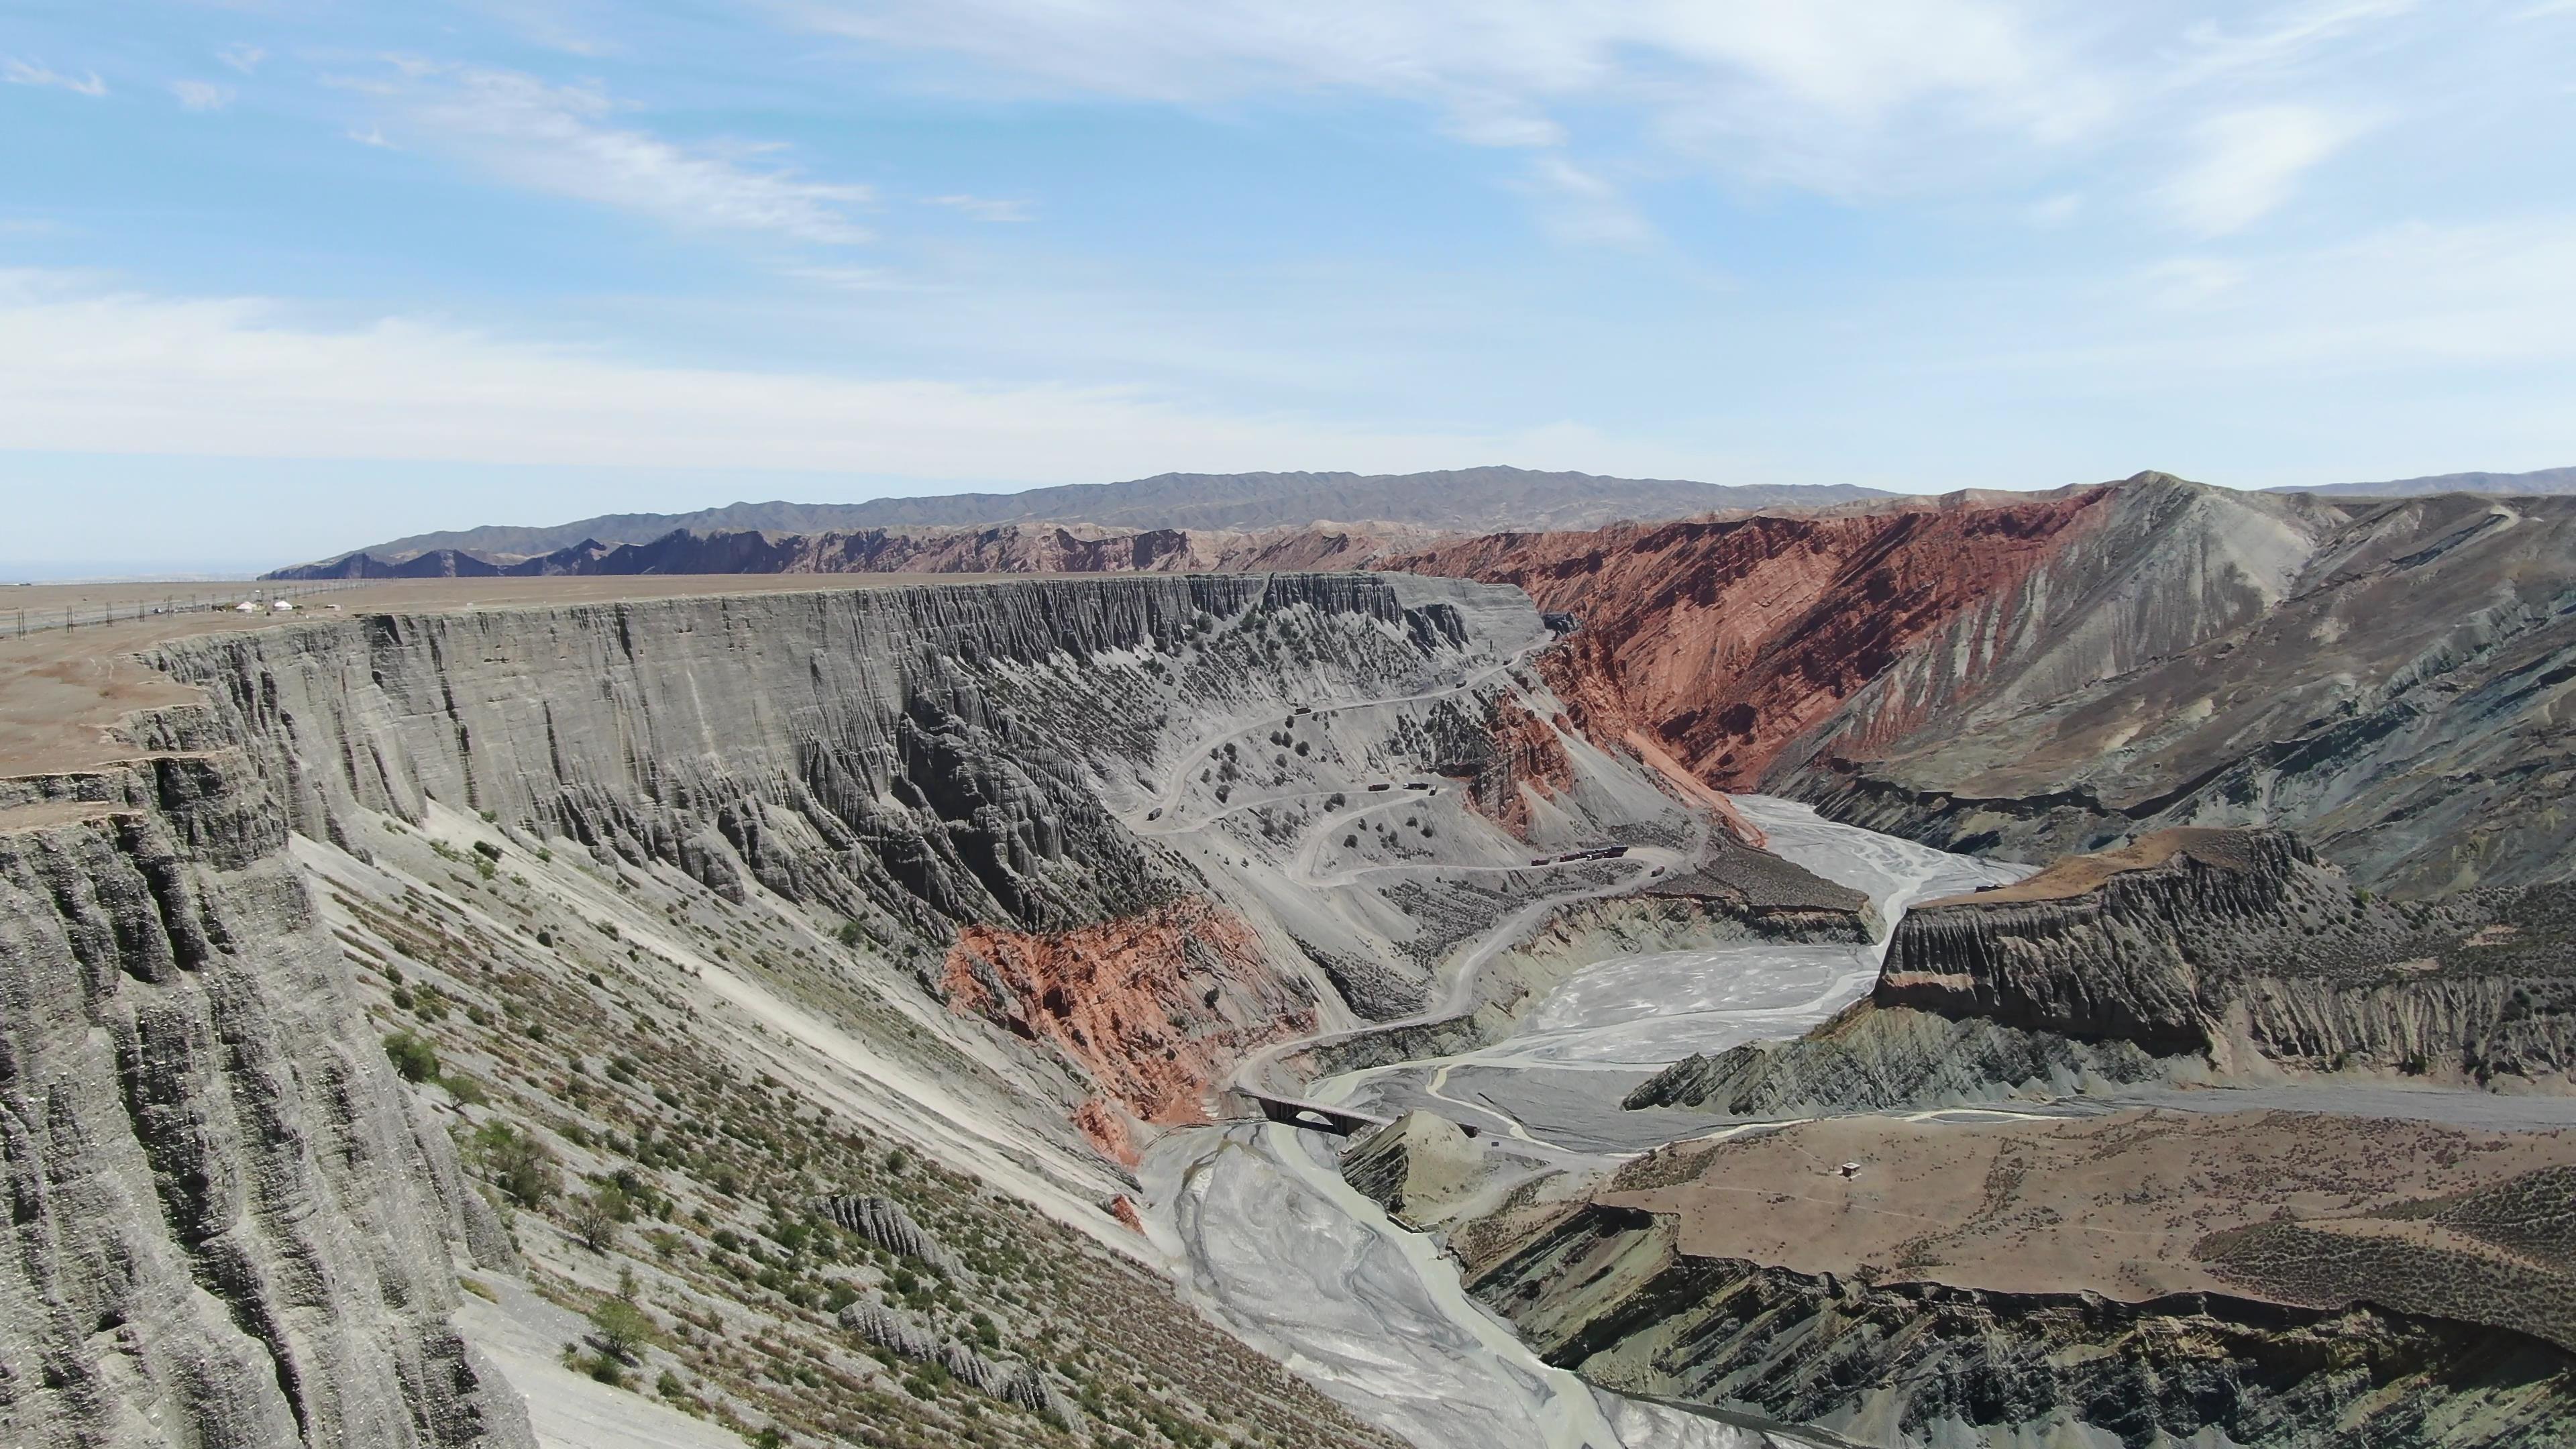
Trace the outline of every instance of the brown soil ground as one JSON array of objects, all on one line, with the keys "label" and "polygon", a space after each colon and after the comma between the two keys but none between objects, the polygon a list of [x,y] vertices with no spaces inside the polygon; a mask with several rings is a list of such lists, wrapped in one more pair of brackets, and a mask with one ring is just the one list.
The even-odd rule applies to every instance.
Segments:
[{"label": "brown soil ground", "polygon": [[[424,613],[497,608],[537,607],[712,595],[736,595],[983,582],[995,575],[704,575],[371,581],[304,597],[293,615],[243,615],[228,606],[270,586],[156,583],[41,585],[0,588],[0,778],[80,770],[135,756],[136,752],[117,732],[121,720],[136,712],[192,702],[197,694],[143,666],[135,652],[174,638],[283,625],[357,613]],[[17,634],[20,609],[31,623],[69,608],[85,616],[105,605],[140,608],[144,616],[105,624]],[[182,612],[151,614],[148,610],[166,603]]]},{"label": "brown soil ground", "polygon": [[2062,857],[2044,869],[2017,882],[1997,888],[1922,902],[1916,910],[1959,904],[2009,904],[2070,898],[2090,891],[2117,874],[2161,866],[2178,853],[2193,852],[2201,858],[2227,863],[2224,850],[2215,850],[2236,833],[2222,828],[2182,827],[2154,832],[2117,848],[2096,853]]},{"label": "brown soil ground", "polygon": [[[1927,1280],[2006,1293],[2089,1291],[2132,1302],[2175,1291],[2243,1292],[2194,1256],[2194,1246],[2212,1232],[2281,1220],[2356,1232],[2428,1233],[2431,1229],[2352,1222],[2364,1214],[2494,1184],[2542,1167],[2576,1164],[2576,1132],[2482,1132],[2418,1122],[2277,1112],[2190,1114],[2132,1111],[2101,1118],[1919,1123],[1884,1117],[1827,1118],[1711,1144],[1682,1146],[1631,1165],[1596,1202],[1681,1216],[1681,1251],[1692,1256],[1751,1260],[1809,1273],[1851,1274],[1869,1267],[1888,1280]],[[1621,1182],[1666,1184],[1618,1190]]]}]

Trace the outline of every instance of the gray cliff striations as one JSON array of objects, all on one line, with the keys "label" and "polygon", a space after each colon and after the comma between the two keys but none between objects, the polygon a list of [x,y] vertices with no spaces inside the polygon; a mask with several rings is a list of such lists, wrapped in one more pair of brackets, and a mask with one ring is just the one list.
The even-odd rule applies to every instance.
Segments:
[{"label": "gray cliff striations", "polygon": [[502,1261],[509,1248],[483,1201],[461,1180],[447,1136],[410,1104],[347,993],[340,957],[291,865],[277,803],[237,752],[7,786],[20,796],[71,795],[81,819],[0,832],[0,1168],[11,1205],[11,1251],[0,1271],[0,1439],[34,1449],[153,1444],[250,1445],[528,1446],[532,1442],[520,1402],[446,1322],[458,1299],[452,1259]]},{"label": "gray cliff striations", "polygon": [[1900,921],[1872,996],[1806,1037],[1687,1058],[1637,1088],[1629,1106],[1716,1106],[1731,1113],[1766,1116],[1804,1107],[1873,1108],[1975,1098],[2025,1087],[2042,1094],[2214,1073],[2259,1077],[2284,1072],[2363,1072],[2460,1085],[2565,1091],[2576,1059],[2576,961],[2568,953],[2576,893],[2554,884],[2473,892],[2434,906],[2394,903],[2357,888],[2287,832],[2199,829],[2162,832],[2114,852],[2071,858],[2015,886],[1921,906]]}]

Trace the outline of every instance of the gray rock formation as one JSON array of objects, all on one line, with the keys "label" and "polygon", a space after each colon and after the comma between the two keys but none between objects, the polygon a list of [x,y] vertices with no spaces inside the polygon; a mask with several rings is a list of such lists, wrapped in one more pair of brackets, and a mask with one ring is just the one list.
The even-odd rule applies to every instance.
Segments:
[{"label": "gray rock formation", "polygon": [[[2046,859],[2174,825],[2289,825],[2368,886],[2422,899],[2470,887],[2566,879],[2576,825],[2566,742],[2552,724],[2576,673],[2576,500],[2441,495],[2371,504],[2292,495],[2254,496],[2173,484],[2123,501],[2119,515],[2033,577],[2009,615],[2020,660],[1952,685],[1940,677],[1978,652],[1964,633],[1891,667],[1784,761],[1772,783],[1842,820],[1956,848]],[[1927,714],[1904,705],[1948,688],[1961,697]]]},{"label": "gray rock formation", "polygon": [[1425,1228],[1469,1197],[1482,1185],[1486,1167],[1482,1145],[1452,1121],[1415,1110],[1353,1142],[1343,1155],[1338,1166],[1345,1181],[1387,1210],[1392,1218],[1410,1227]]},{"label": "gray rock formation", "polygon": [[2306,1309],[2200,1292],[2126,1304],[2089,1294],[1998,1293],[1919,1282],[1873,1284],[1732,1260],[1680,1256],[1669,1219],[1590,1204],[1470,1277],[1470,1292],[1513,1324],[1550,1362],[1611,1388],[1807,1421],[1869,1443],[1923,1445],[2071,1433],[2070,1420],[2138,1447],[2216,1433],[2232,1444],[2282,1449],[2332,1443],[2550,1446],[2576,1435],[2576,1355],[2528,1333],[2370,1307]]},{"label": "gray rock formation", "polygon": [[1037,1413],[1051,1414],[1070,1425],[1077,1413],[1040,1370],[1031,1365],[999,1363],[956,1341],[946,1341],[909,1314],[884,1304],[862,1300],[846,1306],[838,1316],[839,1325],[863,1341],[915,1362],[937,1364],[956,1380],[986,1395]]},{"label": "gray rock formation", "polygon": [[1694,1106],[1745,1117],[1784,1117],[1833,1110],[1865,1110],[1986,1100],[2012,1094],[2054,1098],[2103,1087],[2167,1079],[2178,1066],[2125,1041],[2096,1042],[1902,1008],[1876,1008],[1865,1001],[1801,1039],[1745,1044],[1714,1055],[1693,1054],[1642,1083],[1623,1100],[1627,1108]]},{"label": "gray rock formation", "polygon": [[1069,1425],[1078,1422],[1079,1412],[1054,1386],[1041,1371],[1032,1366],[1022,1365],[1006,1373],[995,1396],[1034,1413],[1051,1416]]},{"label": "gray rock formation", "polygon": [[832,1197],[823,1203],[823,1214],[841,1228],[856,1233],[889,1252],[918,1259],[952,1278],[963,1274],[964,1268],[954,1254],[912,1218],[901,1204],[884,1196],[860,1195]]},{"label": "gray rock formation", "polygon": [[865,1341],[907,1358],[919,1361],[935,1361],[940,1356],[941,1342],[938,1336],[908,1314],[883,1304],[861,1300],[844,1307],[837,1318],[841,1326]]},{"label": "gray rock formation", "polygon": [[288,861],[279,804],[240,755],[221,753],[48,782],[11,782],[18,796],[70,791],[100,812],[65,824],[0,830],[0,1170],[12,1206],[9,1253],[0,1268],[0,1440],[37,1449],[141,1444],[519,1446],[533,1443],[520,1401],[447,1325],[458,1295],[451,1257],[507,1254],[488,1209],[461,1180],[446,1135],[407,1100],[347,992],[340,957]]},{"label": "gray rock formation", "polygon": [[[154,719],[152,744],[187,748],[198,734],[249,741],[301,832],[341,842],[350,806],[418,819],[428,798],[583,842],[604,858],[671,861],[721,890],[748,876],[789,899],[838,910],[882,939],[948,939],[960,919],[1055,929],[1153,906],[1183,889],[1091,794],[1092,770],[1151,759],[1172,706],[1137,656],[1186,672],[1183,695],[1216,709],[1249,692],[1276,694],[1286,671],[1238,646],[1179,654],[1205,621],[1258,609],[1306,609],[1327,620],[1294,672],[1315,682],[1412,678],[1466,641],[1457,588],[1347,575],[1092,581],[697,599],[508,613],[378,618],[184,641],[167,647],[159,662],[214,696],[211,720]],[[1129,657],[1122,668],[1079,667],[1113,650]]]},{"label": "gray rock formation", "polygon": [[1872,997],[1797,1042],[1751,1044],[1679,1062],[1634,1090],[1628,1106],[1709,1106],[1747,1115],[1973,1100],[2024,1088],[2042,1096],[2209,1072],[2366,1071],[2471,1085],[2566,1090],[2576,1059],[2576,890],[2553,885],[2470,893],[2437,906],[2399,905],[2357,888],[2287,832],[2201,829],[2162,832],[2116,852],[2071,858],[2015,886],[1919,907],[1900,921]]}]

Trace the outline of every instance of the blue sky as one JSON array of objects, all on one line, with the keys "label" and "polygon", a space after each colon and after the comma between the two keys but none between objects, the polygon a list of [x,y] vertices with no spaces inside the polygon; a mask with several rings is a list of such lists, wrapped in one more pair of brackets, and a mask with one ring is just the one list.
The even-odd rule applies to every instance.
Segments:
[{"label": "blue sky", "polygon": [[1253,468],[1417,469],[1493,462],[1735,482],[1853,482],[1914,490],[2045,487],[2155,467],[2243,486],[2576,464],[2576,0],[2326,0],[2230,6],[2028,0],[1671,0],[1544,5],[1518,0],[688,0],[684,3],[12,0],[0,20],[0,562],[29,567],[269,565],[417,529],[778,497],[818,500]]}]

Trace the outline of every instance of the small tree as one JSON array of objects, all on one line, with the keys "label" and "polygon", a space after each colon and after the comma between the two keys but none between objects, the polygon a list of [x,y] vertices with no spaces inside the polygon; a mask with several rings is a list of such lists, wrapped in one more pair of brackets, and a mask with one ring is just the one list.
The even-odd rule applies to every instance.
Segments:
[{"label": "small tree", "polygon": [[496,1185],[520,1207],[533,1209],[540,1206],[560,1189],[560,1172],[549,1149],[533,1135],[497,1121],[488,1123],[477,1132],[475,1142]]},{"label": "small tree", "polygon": [[594,1252],[605,1253],[614,1245],[619,1227],[634,1217],[632,1203],[624,1191],[613,1184],[606,1184],[589,1193],[575,1209],[572,1227],[580,1240]]},{"label": "small tree", "polygon": [[435,1050],[431,1043],[408,1030],[401,1030],[386,1036],[383,1042],[384,1050],[397,1071],[406,1081],[418,1083],[430,1080],[439,1074],[439,1064]]},{"label": "small tree", "polygon": [[658,1330],[651,1318],[631,1298],[620,1296],[602,1300],[588,1316],[595,1341],[603,1353],[621,1363],[636,1364],[643,1351],[655,1341]]}]

